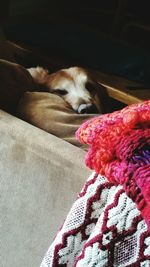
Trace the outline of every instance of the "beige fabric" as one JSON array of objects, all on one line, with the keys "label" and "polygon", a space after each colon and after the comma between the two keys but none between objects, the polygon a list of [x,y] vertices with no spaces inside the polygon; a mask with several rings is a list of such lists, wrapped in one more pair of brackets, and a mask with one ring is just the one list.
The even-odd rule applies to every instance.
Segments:
[{"label": "beige fabric", "polygon": [[[92,118],[97,115],[89,114],[76,114],[66,103],[62,98],[57,95],[52,94],[48,93],[38,92],[26,92],[20,102],[18,108],[17,113],[20,118],[44,130],[73,144],[78,146],[82,145],[76,140],[75,135],[76,131],[82,123],[88,119]],[[87,146],[82,146],[85,148]]]},{"label": "beige fabric", "polygon": [[0,113],[0,193],[1,197],[0,204],[0,213],[1,221],[0,234],[1,244],[0,248],[1,252],[1,266],[6,267],[35,267],[40,266],[43,257],[58,228],[62,223],[77,195],[84,183],[90,172],[84,165],[84,151],[64,141],[41,130],[2,111]]}]

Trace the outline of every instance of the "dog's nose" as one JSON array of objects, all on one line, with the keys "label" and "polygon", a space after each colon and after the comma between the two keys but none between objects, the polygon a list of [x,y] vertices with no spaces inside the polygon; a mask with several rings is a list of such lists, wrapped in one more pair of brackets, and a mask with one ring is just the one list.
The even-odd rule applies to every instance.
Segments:
[{"label": "dog's nose", "polygon": [[94,104],[81,104],[78,108],[78,113],[83,114],[93,114],[98,113],[98,110]]}]

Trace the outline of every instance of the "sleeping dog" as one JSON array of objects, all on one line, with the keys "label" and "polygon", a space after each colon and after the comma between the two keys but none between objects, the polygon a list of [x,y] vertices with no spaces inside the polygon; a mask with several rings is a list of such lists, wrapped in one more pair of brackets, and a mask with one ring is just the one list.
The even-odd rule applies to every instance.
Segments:
[{"label": "sleeping dog", "polygon": [[[74,67],[60,70],[52,74],[49,74],[48,71],[40,67],[28,69],[33,79],[39,86],[39,91],[45,88],[45,92],[26,92],[21,99],[18,106],[17,111],[17,115],[22,119],[45,131],[54,135],[72,144],[77,146],[81,146],[75,137],[75,133],[82,123],[87,120],[97,116],[96,112],[97,113],[102,113],[103,111],[102,101],[104,101],[104,97],[102,95],[103,91],[87,71],[83,69],[78,67]],[[82,148],[87,149],[83,144]]]},{"label": "sleeping dog", "polygon": [[102,104],[103,96],[103,91],[88,71],[80,67],[73,67],[66,69],[62,69],[52,74],[49,74],[47,69],[40,67],[30,68],[28,70],[31,75],[37,83],[45,86],[48,92],[61,96],[70,107],[77,113],[82,114],[86,114],[103,113],[103,102]]},{"label": "sleeping dog", "polygon": [[102,91],[95,81],[87,71],[78,67],[74,67],[67,69],[60,70],[50,75],[47,70],[39,67],[35,68],[27,69],[18,64],[0,59],[0,108],[14,115],[16,115],[20,118],[48,132],[73,144],[78,146],[80,145],[75,138],[75,132],[85,120],[89,119],[97,115],[89,113],[103,113],[102,102],[105,98],[101,95]]},{"label": "sleeping dog", "polygon": [[8,42],[3,42],[0,46],[0,56],[4,60],[0,59],[0,108],[14,114],[19,100],[25,91],[46,91],[58,95],[77,113],[83,114],[84,113],[104,113],[105,111],[104,107],[105,101],[105,93],[103,89],[96,81],[91,73],[91,72],[79,67],[74,67],[66,69],[63,69],[49,75],[48,70],[39,67],[27,69],[20,65],[21,64],[16,64],[15,59],[16,55],[23,55],[28,52],[23,49],[13,44]]}]

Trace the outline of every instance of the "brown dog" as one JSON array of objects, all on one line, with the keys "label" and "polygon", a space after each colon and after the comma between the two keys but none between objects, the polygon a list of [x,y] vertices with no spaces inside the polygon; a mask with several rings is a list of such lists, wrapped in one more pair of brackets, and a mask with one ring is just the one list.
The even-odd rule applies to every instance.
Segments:
[{"label": "brown dog", "polygon": [[102,88],[98,87],[96,82],[88,74],[88,72],[81,68],[77,67],[66,69],[60,70],[53,74],[49,74],[47,70],[38,67],[36,68],[29,69],[30,74],[34,77],[35,81],[39,84],[47,86],[48,92],[26,92],[23,97],[22,97],[18,107],[17,114],[20,118],[50,133],[71,143],[75,145],[81,146],[78,142],[75,137],[75,133],[76,131],[84,121],[94,117],[96,114],[94,113],[101,113],[103,110],[102,105],[104,98],[102,95]]},{"label": "brown dog", "polygon": [[80,67],[73,67],[66,69],[62,69],[50,75],[47,70],[40,67],[32,68],[28,69],[28,70],[37,83],[41,84],[46,86],[48,91],[51,93],[59,95],[65,100],[76,113],[85,114],[103,113],[104,105],[103,107],[104,97],[104,91],[101,86],[97,84],[96,80],[92,77],[91,73],[84,69]]},{"label": "brown dog", "polygon": [[39,67],[35,68],[27,69],[18,64],[0,59],[0,108],[10,113],[15,114],[17,109],[17,115],[22,119],[75,145],[79,145],[75,138],[75,132],[84,121],[96,115],[92,114],[85,114],[88,113],[103,113],[103,90],[97,84],[89,72],[79,67],[75,67],[60,70],[50,75],[47,70]]}]

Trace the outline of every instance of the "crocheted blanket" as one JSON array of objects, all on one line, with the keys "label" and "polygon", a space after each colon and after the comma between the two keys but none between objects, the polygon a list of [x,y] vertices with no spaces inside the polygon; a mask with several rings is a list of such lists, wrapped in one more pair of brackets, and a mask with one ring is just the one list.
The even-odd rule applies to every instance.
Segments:
[{"label": "crocheted blanket", "polygon": [[150,228],[150,100],[139,104],[129,106],[119,111],[117,111],[111,114],[107,114],[91,120],[82,125],[78,131],[77,136],[81,142],[89,144],[90,146],[86,159],[86,163],[89,167],[106,176],[108,180],[116,184],[122,184],[127,194],[131,197],[138,207]]},{"label": "crocheted blanket", "polygon": [[149,267],[150,265],[150,148],[150,100],[146,102],[130,106],[120,111],[100,116],[84,123],[77,132],[77,136],[82,143],[90,144],[89,150],[86,156],[86,164],[91,168],[95,170],[93,174],[87,181],[85,185],[71,209],[64,223],[53,242],[43,260],[41,267],[55,266],[98,267]]}]

